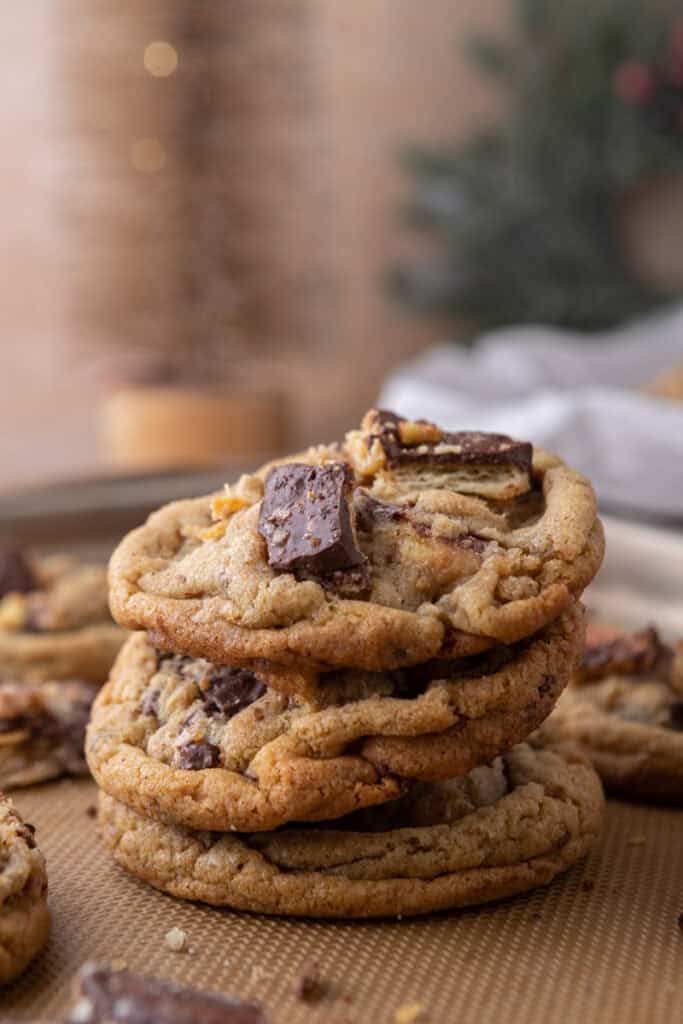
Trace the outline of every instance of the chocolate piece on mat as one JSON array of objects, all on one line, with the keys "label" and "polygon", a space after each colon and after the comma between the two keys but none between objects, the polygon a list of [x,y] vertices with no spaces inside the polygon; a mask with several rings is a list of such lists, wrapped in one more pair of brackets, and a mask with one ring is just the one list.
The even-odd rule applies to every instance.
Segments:
[{"label": "chocolate piece on mat", "polygon": [[269,565],[278,570],[303,572],[315,576],[325,576],[364,565],[365,559],[356,546],[349,504],[352,493],[352,477],[344,463],[331,463],[318,466],[299,463],[290,463],[272,468],[266,478],[264,495],[259,520],[259,532],[267,543]]},{"label": "chocolate piece on mat", "polygon": [[38,583],[31,568],[20,550],[10,549],[0,551],[0,598],[11,592],[27,593],[38,588]]},{"label": "chocolate piece on mat", "polygon": [[78,1001],[68,1014],[63,1024],[163,1024],[193,1024],[200,1021],[204,1024],[268,1024],[268,1019],[259,1006],[216,993],[206,993],[168,982],[140,977],[125,971],[116,971],[86,963],[77,976],[75,990]]}]

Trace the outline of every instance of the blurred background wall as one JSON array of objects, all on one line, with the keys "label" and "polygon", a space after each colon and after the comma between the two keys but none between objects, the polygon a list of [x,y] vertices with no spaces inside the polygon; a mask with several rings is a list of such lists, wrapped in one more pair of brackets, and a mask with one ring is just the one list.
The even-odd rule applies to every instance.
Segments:
[{"label": "blurred background wall", "polygon": [[[404,144],[461,139],[499,110],[499,94],[464,60],[462,41],[476,31],[507,32],[511,0],[430,0],[418,5],[406,0],[239,0],[202,4],[199,18],[183,0],[34,0],[1,6],[0,125],[4,158],[0,167],[0,238],[5,266],[0,282],[0,405],[4,419],[1,485],[88,471],[103,464],[97,435],[107,395],[129,375],[160,374],[137,357],[149,346],[164,359],[171,346],[181,353],[179,373],[206,351],[210,379],[215,356],[221,389],[241,396],[276,391],[283,395],[284,413],[268,435],[285,448],[339,433],[372,401],[387,370],[453,329],[436,319],[410,317],[389,299],[382,284],[388,267],[415,245],[400,225],[396,208],[411,186],[396,160]],[[667,237],[659,228],[663,215],[639,207],[629,242],[636,250],[664,247],[663,264],[670,264]],[[153,41],[169,41],[178,56],[177,69],[155,64],[144,56]],[[668,204],[665,222],[680,226],[680,195]],[[254,431],[263,416],[254,404]]]},{"label": "blurred background wall", "polygon": [[[307,146],[314,162],[308,173],[318,191],[305,191],[310,204],[302,215],[320,222],[294,226],[274,257],[285,260],[288,245],[319,234],[311,254],[313,290],[306,300],[317,305],[317,315],[305,323],[309,336],[285,334],[270,339],[266,352],[255,337],[240,345],[236,380],[278,385],[289,397],[291,444],[346,428],[373,397],[386,370],[440,335],[443,326],[404,316],[385,295],[381,283],[388,264],[402,246],[396,201],[406,184],[395,157],[406,140],[432,142],[465,131],[494,108],[493,96],[458,55],[458,38],[473,27],[497,27],[505,17],[505,0],[451,2],[439,0],[416,6],[407,0],[290,1],[282,5],[295,26],[288,43],[301,51],[279,54],[287,62],[306,61],[305,79],[315,114],[310,140],[281,139],[303,159]],[[93,288],[87,259],[99,251],[91,235],[105,227],[82,222],[89,203],[107,206],[114,226],[125,189],[105,165],[110,196],[96,196],[97,157],[106,147],[93,125],[98,114],[87,84],[117,70],[107,64],[123,54],[122,21],[134,18],[131,3],[34,0],[29,4],[0,6],[0,30],[5,45],[0,77],[2,147],[0,237],[6,270],[0,281],[0,403],[12,433],[3,440],[3,485],[97,465],[96,419],[108,382],[118,369],[92,334],[98,329],[71,293],[72,287]],[[130,32],[130,64],[142,74],[142,40],[158,38],[164,22],[151,20]],[[295,174],[271,200],[282,208],[301,203]],[[135,125],[116,124],[117,141],[136,132]],[[121,109],[132,99],[118,95],[109,100]],[[271,234],[288,230],[284,213]],[[277,4],[255,3],[262,16]],[[246,75],[263,72],[246,62]],[[85,258],[79,279],[72,268]],[[81,222],[73,215],[80,195]],[[80,49],[84,65],[74,67]],[[74,99],[79,82],[85,94]],[[90,137],[77,137],[84,125]]]}]

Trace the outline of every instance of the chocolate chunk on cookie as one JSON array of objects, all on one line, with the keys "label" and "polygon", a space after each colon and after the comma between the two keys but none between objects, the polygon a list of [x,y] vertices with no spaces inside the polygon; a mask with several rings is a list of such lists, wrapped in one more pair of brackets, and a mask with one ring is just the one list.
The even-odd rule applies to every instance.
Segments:
[{"label": "chocolate chunk on cookie", "polygon": [[77,976],[75,991],[78,1001],[66,1017],[64,1024],[109,1024],[115,1020],[119,1024],[195,1024],[198,1020],[204,1024],[267,1024],[267,1018],[259,1006],[215,993],[202,992],[169,982],[140,977],[126,971],[116,971],[86,963]]},{"label": "chocolate chunk on cookie", "polygon": [[269,565],[275,569],[326,581],[331,585],[362,589],[366,582],[366,559],[357,547],[352,516],[352,478],[347,466],[341,462],[313,466],[302,463],[292,463],[272,468],[266,478],[258,528],[267,545]]},{"label": "chocolate chunk on cookie", "polygon": [[399,482],[409,482],[414,487],[445,487],[464,493],[472,493],[500,500],[507,500],[530,490],[533,451],[531,443],[514,440],[506,435],[473,431],[448,432],[425,420],[407,420],[385,410],[369,410],[359,430],[347,436],[347,445],[354,468],[362,475],[371,476],[384,472],[390,474]]},{"label": "chocolate chunk on cookie", "polygon": [[217,746],[205,741],[189,742],[180,748],[178,752],[179,758],[179,767],[184,770],[200,770],[215,767],[220,761],[220,752]]},{"label": "chocolate chunk on cookie", "polygon": [[27,593],[36,589],[39,585],[31,567],[22,552],[16,548],[8,550],[0,550],[0,598],[10,593]]},{"label": "chocolate chunk on cookie", "polygon": [[247,669],[225,666],[215,666],[203,694],[203,703],[208,715],[219,714],[227,719],[231,718],[263,696],[266,691],[266,686],[255,673]]}]

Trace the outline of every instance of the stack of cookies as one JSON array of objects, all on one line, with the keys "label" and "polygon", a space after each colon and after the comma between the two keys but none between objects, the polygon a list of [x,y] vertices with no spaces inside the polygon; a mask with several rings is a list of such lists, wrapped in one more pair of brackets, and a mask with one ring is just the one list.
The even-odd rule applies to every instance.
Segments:
[{"label": "stack of cookies", "polygon": [[550,713],[580,659],[584,633],[579,596],[601,565],[603,536],[590,483],[555,457],[502,435],[444,432],[433,424],[372,410],[343,443],[318,447],[269,466],[216,495],[167,505],[123,541],[110,563],[110,602],[115,619],[136,632],[126,644],[94,707],[87,742],[88,763],[99,785],[101,835],[119,865],[172,895],[259,912],[330,917],[402,915],[482,902],[545,884],[586,853],[598,830],[602,805],[601,783],[581,755],[525,741]]},{"label": "stack of cookies", "polygon": [[86,771],[83,750],[85,729],[94,695],[107,677],[127,633],[112,622],[108,607],[105,567],[81,563],[66,555],[35,557],[16,549],[0,550],[0,790],[55,778],[65,773],[78,774]]}]

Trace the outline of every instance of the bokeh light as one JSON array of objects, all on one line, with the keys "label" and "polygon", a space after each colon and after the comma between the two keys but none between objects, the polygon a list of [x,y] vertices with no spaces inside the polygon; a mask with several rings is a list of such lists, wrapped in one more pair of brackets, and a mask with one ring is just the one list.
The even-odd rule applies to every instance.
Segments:
[{"label": "bokeh light", "polygon": [[145,47],[143,60],[145,69],[154,77],[167,77],[173,74],[177,69],[179,60],[177,50],[169,43],[165,41],[153,41]]}]

